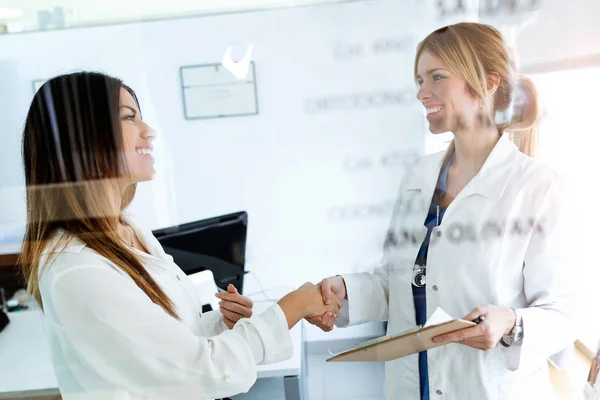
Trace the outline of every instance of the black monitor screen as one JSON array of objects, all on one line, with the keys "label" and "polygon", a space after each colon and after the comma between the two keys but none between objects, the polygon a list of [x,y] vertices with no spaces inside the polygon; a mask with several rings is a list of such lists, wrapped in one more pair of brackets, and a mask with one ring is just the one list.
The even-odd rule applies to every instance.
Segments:
[{"label": "black monitor screen", "polygon": [[207,269],[213,272],[217,286],[225,291],[229,283],[234,284],[241,294],[243,290],[243,279],[245,263],[245,252],[247,233],[248,216],[246,212],[237,212],[235,213],[161,229],[152,232],[164,248],[165,252],[173,257],[176,264],[188,275]]}]

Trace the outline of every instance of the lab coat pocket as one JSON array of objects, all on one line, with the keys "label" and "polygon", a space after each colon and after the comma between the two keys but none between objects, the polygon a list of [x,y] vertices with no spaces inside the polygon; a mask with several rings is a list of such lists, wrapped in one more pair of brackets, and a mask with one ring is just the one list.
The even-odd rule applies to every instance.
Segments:
[{"label": "lab coat pocket", "polygon": [[555,398],[549,378],[548,369],[542,368],[528,375],[521,375],[518,379],[500,384],[499,388],[500,394],[499,400],[528,400],[537,398],[547,400],[545,399],[551,400]]}]

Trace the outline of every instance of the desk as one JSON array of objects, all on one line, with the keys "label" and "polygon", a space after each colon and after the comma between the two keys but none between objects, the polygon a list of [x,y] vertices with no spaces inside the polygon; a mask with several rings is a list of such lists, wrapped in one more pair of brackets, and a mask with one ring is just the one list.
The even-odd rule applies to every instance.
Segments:
[{"label": "desk", "polygon": [[[43,328],[43,317],[38,309],[9,313],[10,323],[0,335],[0,399],[28,397],[59,394],[58,385],[55,377],[48,345]],[[300,380],[302,361],[302,324],[297,324],[291,331],[294,352],[291,358],[282,362],[258,367],[258,378],[283,377],[286,400],[298,400],[302,398]],[[272,303],[257,303],[254,308],[255,312],[259,313]]]}]

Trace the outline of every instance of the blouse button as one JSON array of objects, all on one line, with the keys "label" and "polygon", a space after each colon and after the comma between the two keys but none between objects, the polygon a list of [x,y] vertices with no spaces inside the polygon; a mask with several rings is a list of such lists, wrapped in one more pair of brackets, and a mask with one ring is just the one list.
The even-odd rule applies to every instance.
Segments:
[{"label": "blouse button", "polygon": [[437,391],[436,389],[436,394],[438,395],[442,395],[442,391],[438,389]]},{"label": "blouse button", "polygon": [[442,232],[441,231],[437,231],[436,234],[437,237],[441,237],[442,236]]},{"label": "blouse button", "polygon": [[231,376],[228,374],[224,376],[224,380],[227,382],[229,382],[231,380]]},{"label": "blouse button", "polygon": [[438,286],[437,285],[433,285],[432,288],[433,291],[438,291]]}]

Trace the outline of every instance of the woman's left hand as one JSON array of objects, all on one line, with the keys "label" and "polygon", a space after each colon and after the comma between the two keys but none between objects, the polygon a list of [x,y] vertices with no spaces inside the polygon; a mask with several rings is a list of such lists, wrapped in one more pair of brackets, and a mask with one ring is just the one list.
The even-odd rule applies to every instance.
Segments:
[{"label": "woman's left hand", "polygon": [[514,311],[508,307],[492,305],[484,305],[476,308],[463,318],[468,321],[472,321],[483,315],[486,318],[476,326],[464,329],[432,338],[434,342],[439,344],[454,343],[458,343],[478,349],[486,351],[492,350],[504,335],[510,333],[514,327],[516,322],[516,316]]},{"label": "woman's left hand", "polygon": [[235,287],[231,283],[227,288],[228,292],[220,292],[214,295],[221,300],[219,304],[225,325],[230,329],[242,318],[250,318],[253,314],[252,310],[253,306],[253,302],[250,298],[240,295]]}]

